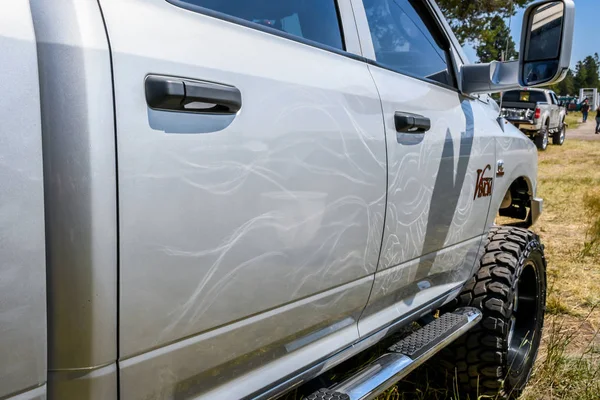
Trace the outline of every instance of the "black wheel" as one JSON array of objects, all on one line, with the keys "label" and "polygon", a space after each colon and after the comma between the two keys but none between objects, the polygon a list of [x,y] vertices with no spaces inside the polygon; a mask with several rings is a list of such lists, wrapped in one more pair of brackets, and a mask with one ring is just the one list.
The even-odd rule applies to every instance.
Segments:
[{"label": "black wheel", "polygon": [[483,318],[480,324],[442,352],[442,356],[447,363],[453,364],[452,374],[465,395],[488,396],[494,399],[517,399],[529,380],[540,344],[545,310],[546,290],[546,264],[543,247],[537,235],[525,229],[510,227],[494,227],[490,233],[484,254],[476,275],[468,281],[454,305],[458,307],[467,306],[476,307],[482,311]]},{"label": "black wheel", "polygon": [[539,150],[545,151],[547,149],[549,140],[549,136],[548,129],[547,125],[543,125],[539,132],[538,133],[536,137],[535,135],[534,141]]},{"label": "black wheel", "polygon": [[553,145],[563,145],[566,137],[566,127],[564,123],[564,121],[562,121],[560,126],[560,130],[558,131],[553,134]]}]

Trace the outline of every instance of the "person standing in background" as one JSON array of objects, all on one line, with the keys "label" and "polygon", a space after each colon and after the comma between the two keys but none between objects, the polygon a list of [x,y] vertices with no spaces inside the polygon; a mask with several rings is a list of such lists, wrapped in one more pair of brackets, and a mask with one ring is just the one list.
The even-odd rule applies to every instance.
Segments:
[{"label": "person standing in background", "polygon": [[584,123],[587,122],[588,115],[590,108],[589,103],[588,105],[588,100],[586,99],[583,104],[581,108],[581,109],[583,116],[583,121]]},{"label": "person standing in background", "polygon": [[596,111],[596,125],[595,134],[600,134],[600,105],[599,105]]}]

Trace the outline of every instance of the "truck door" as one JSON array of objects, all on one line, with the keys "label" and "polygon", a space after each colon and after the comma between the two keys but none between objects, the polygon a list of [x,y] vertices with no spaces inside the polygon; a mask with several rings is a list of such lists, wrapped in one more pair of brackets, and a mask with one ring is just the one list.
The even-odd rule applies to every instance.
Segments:
[{"label": "truck door", "polygon": [[[120,255],[119,356],[121,398],[130,400],[152,398],[190,398],[202,394],[210,398],[241,398],[357,340],[357,320],[367,302],[380,250],[385,207],[386,152],[378,93],[366,65],[358,56],[360,49],[349,2],[330,0],[293,1],[139,0],[100,0],[112,49],[117,127]],[[243,375],[245,384],[231,383]]]},{"label": "truck door", "polygon": [[45,235],[40,102],[37,51],[30,7],[28,1],[0,2],[0,53],[3,60],[0,64],[0,187],[0,399],[44,399],[46,394],[47,354]]},{"label": "truck door", "polygon": [[559,101],[556,96],[553,92],[549,92],[549,98],[550,96],[552,102],[551,123],[551,128],[555,130],[558,126],[559,127],[561,115],[560,114],[560,110]]},{"label": "truck door", "polygon": [[462,96],[457,89],[452,47],[435,14],[425,1],[393,0],[355,0],[354,5],[364,54],[370,61],[370,69],[381,96],[388,153],[388,201],[382,254],[369,304],[359,324],[360,335],[366,335],[391,320],[401,318],[439,300],[458,287],[470,276],[485,229],[495,171],[495,147],[491,132],[483,132],[483,121],[490,117],[483,115],[479,101]]}]

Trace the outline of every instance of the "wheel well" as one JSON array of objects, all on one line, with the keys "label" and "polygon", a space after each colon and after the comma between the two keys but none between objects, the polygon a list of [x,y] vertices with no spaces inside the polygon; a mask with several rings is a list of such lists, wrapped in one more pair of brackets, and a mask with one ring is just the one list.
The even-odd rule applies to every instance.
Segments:
[{"label": "wheel well", "polygon": [[[546,118],[543,123],[542,126],[547,128],[545,129],[549,130],[550,128],[550,118]],[[541,130],[540,131],[541,133]]]},{"label": "wheel well", "polygon": [[518,177],[509,187],[500,206],[499,212],[499,216],[512,219],[506,223],[500,225],[509,225],[514,226],[529,227],[532,225],[531,220],[531,206],[532,192],[529,181],[524,177]]}]

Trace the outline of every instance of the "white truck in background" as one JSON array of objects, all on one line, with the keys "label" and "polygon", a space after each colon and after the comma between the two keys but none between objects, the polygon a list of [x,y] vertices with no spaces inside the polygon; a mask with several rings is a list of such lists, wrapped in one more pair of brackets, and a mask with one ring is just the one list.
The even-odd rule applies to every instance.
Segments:
[{"label": "white truck in background", "polygon": [[551,136],[553,145],[561,145],[565,142],[567,125],[565,124],[566,108],[561,105],[555,93],[550,90],[525,88],[520,90],[514,90],[503,93],[502,98],[502,116],[512,123],[535,142],[536,146],[542,151],[546,150]]}]

